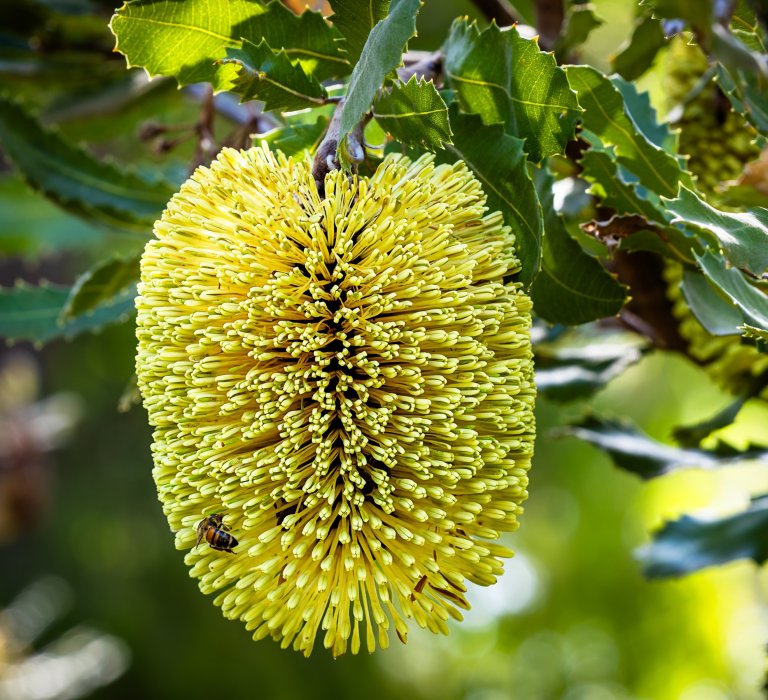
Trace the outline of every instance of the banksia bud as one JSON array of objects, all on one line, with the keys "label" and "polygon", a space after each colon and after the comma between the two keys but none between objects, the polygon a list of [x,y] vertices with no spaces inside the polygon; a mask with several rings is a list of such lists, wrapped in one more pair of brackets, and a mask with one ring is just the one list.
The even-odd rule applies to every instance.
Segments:
[{"label": "banksia bud", "polygon": [[486,213],[483,190],[464,164],[434,166],[431,155],[415,161],[389,155],[370,178],[329,173],[321,199],[307,161],[295,161],[259,148],[243,152],[225,149],[209,168],[200,167],[169,203],[144,254],[138,301],[138,382],[154,429],[154,476],[164,511],[193,575],[229,618],[242,620],[257,639],[269,636],[309,656],[319,630],[333,655],[387,646],[390,625],[405,642],[407,617],[435,632],[447,632],[446,620],[467,606],[465,580],[488,586],[495,581],[509,552],[495,540],[515,527],[525,496],[534,436],[530,301],[510,276],[519,269],[512,236],[500,213]]},{"label": "banksia bud", "polygon": [[[674,123],[680,130],[679,152],[689,156],[688,167],[697,179],[697,186],[708,198],[717,201],[720,184],[740,178],[748,162],[759,156],[759,150],[754,143],[755,132],[745,118],[731,109],[727,99],[713,81],[701,85],[700,80],[707,69],[707,60],[699,48],[678,37],[670,44],[665,89],[672,104],[684,102],[682,116]],[[688,344],[688,354],[703,365],[712,378],[728,391],[745,392],[755,378],[768,368],[768,357],[749,345],[743,345],[737,336],[713,336],[699,322],[692,313],[681,292],[682,268],[674,263],[668,263],[665,269],[668,296],[673,305],[673,313],[679,321],[679,332]]]}]

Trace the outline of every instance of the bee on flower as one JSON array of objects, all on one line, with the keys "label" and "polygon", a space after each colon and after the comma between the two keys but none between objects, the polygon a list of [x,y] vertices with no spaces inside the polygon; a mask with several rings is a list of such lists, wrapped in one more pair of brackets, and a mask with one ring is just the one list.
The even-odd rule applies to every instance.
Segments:
[{"label": "bee on flower", "polygon": [[[524,502],[535,431],[529,299],[513,276],[519,268],[513,237],[499,212],[487,212],[482,188],[463,162],[437,166],[429,154],[414,161],[390,154],[370,178],[329,172],[321,198],[309,163],[257,148],[245,151],[224,150],[209,167],[200,167],[171,200],[143,254],[139,289],[137,376],[154,431],[154,477],[167,519],[203,592],[213,593],[226,618],[242,620],[257,640],[268,636],[309,656],[318,635],[334,656],[388,645],[390,629],[405,641],[408,619],[434,632],[448,633],[448,618],[461,619],[467,583],[493,585],[510,553],[497,539],[515,527]],[[225,513],[240,542],[233,557],[195,543],[201,513]]]}]

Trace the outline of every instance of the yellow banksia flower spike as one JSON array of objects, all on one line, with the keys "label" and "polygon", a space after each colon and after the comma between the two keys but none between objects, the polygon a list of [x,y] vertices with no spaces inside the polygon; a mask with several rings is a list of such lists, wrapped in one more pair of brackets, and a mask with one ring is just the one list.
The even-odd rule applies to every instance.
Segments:
[{"label": "yellow banksia flower spike", "polygon": [[[405,642],[408,619],[435,632],[447,633],[447,620],[467,608],[465,581],[493,585],[509,552],[497,542],[502,532],[515,529],[524,499],[533,446],[535,393],[530,335],[530,300],[511,277],[519,268],[511,232],[498,212],[487,213],[482,188],[463,163],[435,166],[430,154],[414,161],[390,154],[370,178],[330,172],[321,198],[311,174],[311,163],[256,148],[242,152],[226,148],[208,168],[201,166],[170,201],[143,256],[138,301],[138,381],[154,432],[154,477],[168,522],[203,593],[213,593],[226,618],[242,620],[257,640],[268,636],[309,656],[318,635],[334,656],[387,646],[390,628]],[[207,528],[210,521],[213,537],[196,544]]]}]

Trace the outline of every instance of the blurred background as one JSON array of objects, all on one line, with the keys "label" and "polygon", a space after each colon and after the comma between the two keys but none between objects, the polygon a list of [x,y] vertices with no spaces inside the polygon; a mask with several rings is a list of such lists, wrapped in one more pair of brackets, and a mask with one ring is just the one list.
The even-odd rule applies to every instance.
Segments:
[{"label": "blurred background", "polygon": [[[226,621],[190,579],[159,506],[151,477],[150,432],[142,407],[129,407],[135,342],[131,322],[38,349],[25,344],[0,350],[0,700],[44,698],[271,698],[393,698],[457,700],[553,699],[574,700],[737,700],[763,697],[768,617],[765,604],[768,576],[750,562],[738,562],[671,581],[647,582],[632,554],[665,519],[703,508],[719,514],[746,505],[751,494],[768,491],[766,470],[747,465],[717,472],[687,471],[646,483],[614,468],[601,452],[572,438],[552,439],[549,431],[585,410],[585,404],[538,402],[539,439],[522,528],[505,542],[518,553],[496,587],[472,591],[473,608],[446,638],[412,629],[407,647],[393,639],[390,650],[334,660],[318,648],[309,660],[268,640],[254,643],[240,624]],[[195,144],[178,125],[193,125],[201,109],[193,91],[180,91],[169,81],[146,82],[141,72],[127,72],[107,28],[112,3],[81,0],[0,0],[0,87],[21,97],[72,140],[86,142],[92,151],[182,180],[193,158]],[[18,279],[68,283],[105,249],[119,251],[127,233],[106,236],[29,191],[7,162],[0,162],[0,285],[9,287]],[[671,426],[703,420],[729,402],[700,369],[678,356],[654,353],[635,365],[589,403],[603,414],[630,417],[653,437],[667,441]],[[592,35],[581,59],[606,70],[609,56],[631,32],[635,2],[598,0],[593,4],[606,23]],[[454,16],[480,17],[472,2],[426,2],[414,48],[433,49],[440,45]],[[753,401],[727,433],[736,442],[764,436],[768,415],[765,405]],[[92,72],[72,71],[73,56],[85,52],[94,57]],[[31,47],[51,54],[44,62],[12,60]],[[152,136],[147,119],[174,128]],[[223,135],[235,126],[222,117],[215,124]],[[652,75],[644,80],[653,95],[660,90]],[[515,3],[524,15],[528,3]]]}]

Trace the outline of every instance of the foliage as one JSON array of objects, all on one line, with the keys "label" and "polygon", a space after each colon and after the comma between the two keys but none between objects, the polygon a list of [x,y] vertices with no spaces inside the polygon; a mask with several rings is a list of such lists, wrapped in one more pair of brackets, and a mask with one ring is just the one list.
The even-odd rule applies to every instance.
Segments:
[{"label": "foliage", "polygon": [[[714,95],[715,122],[737,114],[743,138],[757,151],[768,139],[768,52],[758,4],[648,0],[639,4],[634,30],[608,66],[580,62],[601,22],[599,11],[583,3],[569,4],[553,53],[545,52],[519,27],[456,19],[427,59],[409,50],[416,40],[421,0],[369,1],[361,14],[358,3],[334,0],[328,13],[307,9],[297,14],[280,2],[197,0],[164,3],[134,0],[116,9],[109,25],[115,39],[91,29],[93,16],[70,14],[57,25],[62,50],[43,29],[66,3],[47,3],[45,13],[8,26],[0,51],[0,75],[8,79],[0,97],[0,145],[5,160],[39,196],[82,221],[82,232],[51,233],[51,223],[14,232],[3,252],[34,258],[76,249],[82,252],[66,284],[6,282],[0,294],[0,334],[9,341],[42,344],[124,321],[131,315],[140,251],[184,171],[210,160],[223,143],[244,147],[259,140],[296,158],[320,150],[330,122],[343,168],[372,172],[385,151],[435,152],[439,162],[466,161],[486,190],[488,206],[501,212],[516,238],[522,266],[516,278],[533,296],[535,317],[540,392],[559,402],[587,401],[641,358],[672,347],[711,367],[716,362],[691,348],[722,340],[754,354],[728,360],[753,383],[729,382],[737,400],[711,421],[676,431],[680,447],[662,444],[623,421],[583,415],[564,431],[605,449],[618,466],[649,480],[684,467],[727,468],[738,462],[764,458],[765,446],[732,448],[711,435],[736,420],[746,399],[762,395],[768,330],[768,183],[742,162],[734,163],[740,178],[716,177],[711,188],[692,165],[671,122],[702,95]],[[757,498],[747,509],[714,521],[688,516],[664,526],[642,555],[649,576],[676,575],[742,557],[764,561],[764,502]],[[62,117],[73,109],[87,135],[89,114],[115,110],[136,110],[145,125],[140,138],[157,147],[151,159],[111,142],[78,144],[83,135]],[[697,45],[708,65],[671,105],[649,99],[639,86],[650,76],[655,80],[676,40]],[[143,72],[125,73],[126,65],[182,87],[194,122],[163,121],[164,108],[150,102]],[[649,291],[664,299],[670,263],[683,269],[671,292],[703,329],[695,342],[682,332],[669,304],[645,305]],[[68,27],[79,22],[77,32],[102,38],[75,43]],[[355,129],[365,127],[360,153],[355,151]],[[617,335],[618,327],[635,331],[640,341]],[[122,55],[106,58],[112,45]]]}]

